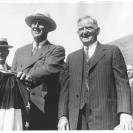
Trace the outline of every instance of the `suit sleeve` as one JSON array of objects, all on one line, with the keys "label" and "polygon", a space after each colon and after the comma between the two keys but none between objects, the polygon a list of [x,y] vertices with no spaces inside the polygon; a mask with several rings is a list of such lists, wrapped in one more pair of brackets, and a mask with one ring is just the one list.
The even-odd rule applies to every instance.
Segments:
[{"label": "suit sleeve", "polygon": [[59,118],[63,116],[68,116],[68,105],[69,91],[69,68],[68,63],[67,61],[65,65],[64,65],[62,70],[60,74],[60,83],[61,87],[59,99],[58,110],[58,118]]},{"label": "suit sleeve", "polygon": [[131,114],[131,92],[128,79],[126,67],[124,59],[122,54],[119,48],[118,47],[114,47],[113,52],[113,59],[112,63],[113,65],[113,69],[115,80],[115,82],[117,90],[117,110],[118,114],[122,113],[126,113]]},{"label": "suit sleeve", "polygon": [[35,69],[29,73],[31,74],[33,79],[33,83],[35,83],[39,81],[40,80],[47,78],[47,77],[60,72],[61,69],[64,62],[65,55],[65,51],[63,47],[59,46],[58,46],[53,49],[51,54],[45,58],[45,60],[43,64],[41,65],[36,69]]}]

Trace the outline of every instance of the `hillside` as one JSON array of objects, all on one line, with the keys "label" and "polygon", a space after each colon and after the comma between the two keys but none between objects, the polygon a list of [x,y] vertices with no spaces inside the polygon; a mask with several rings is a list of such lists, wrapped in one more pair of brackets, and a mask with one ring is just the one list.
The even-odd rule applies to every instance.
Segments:
[{"label": "hillside", "polygon": [[109,44],[113,45],[117,45],[121,50],[125,59],[127,65],[128,64],[132,64],[133,66],[133,34],[126,36],[111,42]]}]

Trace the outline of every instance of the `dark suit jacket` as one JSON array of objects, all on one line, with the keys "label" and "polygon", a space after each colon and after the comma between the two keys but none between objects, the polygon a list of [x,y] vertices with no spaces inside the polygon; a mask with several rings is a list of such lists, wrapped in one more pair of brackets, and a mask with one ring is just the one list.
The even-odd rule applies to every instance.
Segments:
[{"label": "dark suit jacket", "polygon": [[30,44],[18,49],[15,54],[12,66],[12,70],[15,71],[23,71],[23,72],[31,74],[33,79],[33,85],[31,89],[30,97],[32,102],[42,111],[45,112],[46,110],[44,109],[45,105],[46,104],[50,106],[51,107],[57,106],[53,103],[58,101],[57,100],[56,94],[58,93],[57,89],[58,73],[59,73],[61,68],[64,61],[65,56],[65,52],[63,47],[51,44],[47,41],[39,50],[36,55],[32,56],[32,44]]},{"label": "dark suit jacket", "polygon": [[[126,66],[122,55],[118,47],[106,45],[98,44],[96,48],[96,50],[92,58],[91,57],[91,62],[88,71],[89,98],[88,100],[89,102],[90,107],[89,122],[89,129],[96,129],[94,130],[101,129],[113,129],[119,122],[119,114],[123,112],[131,114],[130,91],[129,84],[127,75],[126,70]],[[80,102],[80,98],[82,82],[83,78],[82,79],[83,69],[83,49],[81,49],[68,55],[67,62],[62,73],[62,85],[60,95],[59,104],[59,108],[58,117],[60,117],[64,115],[68,117],[70,125],[70,129],[75,129],[77,128],[77,124],[79,112]]]}]

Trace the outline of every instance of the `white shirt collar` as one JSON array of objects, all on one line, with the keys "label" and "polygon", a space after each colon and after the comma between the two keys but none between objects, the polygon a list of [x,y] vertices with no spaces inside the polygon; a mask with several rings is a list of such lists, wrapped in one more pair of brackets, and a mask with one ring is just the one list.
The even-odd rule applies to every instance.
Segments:
[{"label": "white shirt collar", "polygon": [[[97,41],[95,42],[89,46],[87,47],[89,47],[88,52],[89,58],[91,58],[93,56],[96,49],[97,44],[98,42]],[[85,45],[84,48],[85,53],[87,48]]]},{"label": "white shirt collar", "polygon": [[[41,48],[42,44],[46,43],[47,39],[45,40],[41,42],[40,42],[38,47]],[[33,46],[32,51],[36,46],[37,44],[34,40],[33,42]]]}]

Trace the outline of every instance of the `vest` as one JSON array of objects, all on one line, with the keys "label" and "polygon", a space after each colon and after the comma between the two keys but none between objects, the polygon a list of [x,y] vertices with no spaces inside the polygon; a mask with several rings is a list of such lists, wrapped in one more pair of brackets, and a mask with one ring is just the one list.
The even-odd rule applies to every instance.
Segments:
[{"label": "vest", "polygon": [[80,109],[84,109],[83,108],[86,103],[88,103],[89,90],[88,77],[88,73],[89,65],[91,60],[90,59],[88,63],[87,64],[86,57],[86,56],[84,52],[83,65],[83,70],[82,81],[82,85],[80,99]]}]

